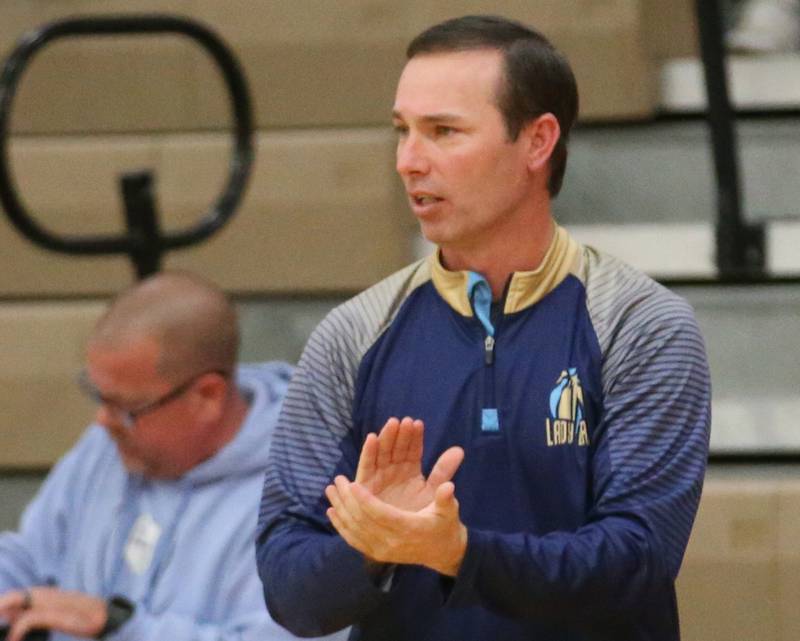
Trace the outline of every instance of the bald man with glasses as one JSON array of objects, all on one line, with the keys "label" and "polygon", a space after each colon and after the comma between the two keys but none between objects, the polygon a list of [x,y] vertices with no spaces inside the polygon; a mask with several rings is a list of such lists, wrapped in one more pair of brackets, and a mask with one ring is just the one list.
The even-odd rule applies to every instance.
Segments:
[{"label": "bald man with glasses", "polygon": [[152,639],[175,641],[288,639],[295,638],[271,620],[265,608],[253,558],[255,519],[272,428],[292,370],[283,362],[255,366],[237,366],[239,334],[235,310],[224,294],[210,283],[188,273],[166,272],[147,279],[121,295],[98,321],[86,348],[86,367],[79,375],[80,388],[99,404],[94,422],[74,448],[58,463],[23,516],[20,532],[0,534],[0,618],[9,623],[8,641],[20,641],[30,630],[50,630],[52,639],[105,638],[122,641]]}]

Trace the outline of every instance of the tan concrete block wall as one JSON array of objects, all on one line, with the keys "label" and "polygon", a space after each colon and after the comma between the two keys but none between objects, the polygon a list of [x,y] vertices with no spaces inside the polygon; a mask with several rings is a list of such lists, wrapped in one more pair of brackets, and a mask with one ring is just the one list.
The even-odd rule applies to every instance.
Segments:
[{"label": "tan concrete block wall", "polygon": [[733,639],[760,641],[796,641],[800,636],[800,610],[797,605],[800,594],[800,549],[797,542],[800,535],[800,480],[792,478],[749,478],[744,474],[709,480],[706,485],[695,525],[677,584],[683,641],[729,641]]},{"label": "tan concrete block wall", "polygon": [[[539,27],[572,59],[581,88],[582,117],[601,120],[648,116],[653,110],[657,85],[655,55],[648,40],[654,39],[660,56],[672,34],[688,31],[671,16],[691,17],[688,0],[679,0],[680,11],[667,12],[648,9],[651,0],[498,0],[489,7],[485,2],[458,0],[391,2],[387,0],[343,0],[339,2],[311,2],[240,0],[103,1],[99,0],[31,0],[4,4],[0,12],[0,51],[7,51],[22,32],[50,20],[76,13],[125,13],[154,10],[180,14],[205,22],[227,40],[241,61],[251,85],[258,127],[345,126],[386,123],[397,76],[403,64],[405,44],[421,29],[441,19],[463,14],[488,11],[517,18]],[[108,38],[56,42],[35,59],[20,88],[15,126],[19,132],[44,133],[194,129],[223,126],[229,116],[218,79],[209,75],[211,64],[202,53],[175,37],[139,38]]]},{"label": "tan concrete block wall", "polygon": [[[0,52],[8,52],[22,32],[69,15],[163,12],[191,17],[207,24],[226,40],[240,60],[250,84],[257,126],[259,158],[245,203],[232,225],[205,247],[171,255],[167,264],[188,267],[218,278],[226,288],[252,292],[359,290],[412,259],[409,230],[414,227],[393,174],[392,136],[386,127],[407,41],[427,25],[455,15],[488,11],[485,3],[472,0],[410,1],[358,0],[296,2],[289,0],[21,0],[0,5]],[[12,169],[25,201],[49,230],[78,233],[119,230],[122,220],[116,175],[124,169],[152,168],[156,172],[159,209],[166,229],[208,205],[221,185],[228,151],[224,135],[214,139],[196,133],[227,129],[230,116],[223,84],[206,54],[183,37],[149,36],[58,40],[36,56],[21,82],[14,106],[13,130],[20,133],[11,146]],[[498,0],[490,10],[526,21],[545,31],[572,59],[581,89],[582,117],[597,119],[639,117],[652,113],[656,77],[647,41],[648,20],[665,23],[664,12],[654,12],[644,0]],[[111,293],[131,280],[127,259],[66,257],[31,247],[7,224],[0,224],[0,296]],[[174,138],[180,132],[198,134],[198,139]]]},{"label": "tan concrete block wall", "polygon": [[71,446],[93,415],[94,405],[80,395],[75,381],[83,362],[84,344],[103,307],[101,302],[47,302],[34,303],[3,303],[0,307],[0,343],[3,347],[0,359],[0,449],[0,468],[48,467]]},{"label": "tan concrete block wall", "polygon": [[[0,5],[0,52],[8,52],[22,32],[69,15],[165,11],[205,22],[226,40],[240,60],[250,84],[257,126],[259,158],[245,203],[232,225],[205,247],[171,255],[167,264],[192,268],[219,279],[226,288],[252,292],[359,290],[412,259],[409,230],[414,227],[393,174],[393,138],[386,127],[407,41],[427,25],[455,15],[488,11],[485,3],[472,0],[410,1],[360,0],[297,2],[290,0],[21,0]],[[183,37],[149,36],[58,40],[36,56],[21,82],[14,106],[13,130],[20,133],[11,146],[12,169],[26,203],[52,231],[83,233],[118,230],[122,220],[116,175],[124,169],[152,168],[156,172],[159,209],[166,229],[208,205],[222,183],[228,151],[225,137],[212,138],[196,133],[227,129],[231,117],[222,83],[206,54]],[[581,89],[582,116],[591,119],[639,117],[652,113],[656,77],[647,41],[648,0],[498,0],[490,10],[526,21],[545,31],[572,59]],[[11,227],[0,222],[0,296],[111,293],[131,280],[127,259],[66,257],[29,246]],[[174,137],[180,132],[197,134],[197,139]],[[664,11],[652,19],[664,23]]]},{"label": "tan concrete block wall", "polygon": [[[168,254],[166,266],[197,270],[234,292],[357,291],[408,263],[411,253],[411,230],[414,224],[393,169],[394,135],[384,128],[310,131],[301,130],[262,132],[257,137],[257,155],[252,178],[243,203],[231,224],[201,246]],[[60,234],[80,229],[82,234],[108,233],[121,230],[123,217],[116,175],[148,166],[157,174],[156,197],[165,230],[178,230],[195,223],[217,197],[226,178],[228,140],[224,134],[208,134],[35,138],[24,138],[13,146],[12,156],[20,189],[42,226]],[[0,292],[16,295],[103,294],[115,292],[133,280],[127,258],[80,258],[58,255],[34,247],[7,224],[0,224]]]}]

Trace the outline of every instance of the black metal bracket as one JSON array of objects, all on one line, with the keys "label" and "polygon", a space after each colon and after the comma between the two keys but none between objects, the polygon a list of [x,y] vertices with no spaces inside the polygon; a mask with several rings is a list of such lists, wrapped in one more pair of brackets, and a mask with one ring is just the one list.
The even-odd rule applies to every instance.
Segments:
[{"label": "black metal bracket", "polygon": [[764,279],[766,266],[766,249],[764,227],[763,223],[747,223],[742,216],[743,200],[739,177],[738,146],[735,127],[735,117],[729,98],[722,17],[718,0],[696,0],[696,11],[700,36],[700,43],[708,103],[708,123],[710,128],[717,190],[716,259],[719,277],[721,281],[733,280]]},{"label": "black metal bracket", "polygon": [[[14,226],[31,241],[49,250],[70,254],[98,255],[127,254],[133,262],[138,276],[143,277],[158,270],[162,254],[169,250],[187,247],[205,240],[230,220],[241,201],[250,173],[254,155],[251,101],[242,69],[227,45],[211,30],[200,23],[181,17],[159,14],[75,17],[47,24],[24,35],[6,60],[0,75],[0,201]],[[227,182],[221,194],[197,224],[185,230],[162,234],[159,228],[153,189],[153,176],[149,171],[121,176],[121,187],[125,204],[127,234],[116,236],[58,236],[40,226],[21,203],[10,168],[8,153],[11,115],[14,96],[24,69],[36,53],[51,41],[61,38],[104,35],[137,35],[141,34],[174,34],[189,37],[205,49],[220,69],[229,94],[234,121],[234,144]]]}]

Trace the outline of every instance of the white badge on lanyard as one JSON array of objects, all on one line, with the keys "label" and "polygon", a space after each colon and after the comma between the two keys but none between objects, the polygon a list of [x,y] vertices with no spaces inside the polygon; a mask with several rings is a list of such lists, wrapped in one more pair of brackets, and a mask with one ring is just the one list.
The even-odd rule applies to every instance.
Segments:
[{"label": "white badge on lanyard", "polygon": [[162,531],[161,527],[150,514],[142,514],[137,519],[132,528],[124,550],[124,556],[129,569],[136,574],[143,574],[148,568],[152,562],[156,547]]}]

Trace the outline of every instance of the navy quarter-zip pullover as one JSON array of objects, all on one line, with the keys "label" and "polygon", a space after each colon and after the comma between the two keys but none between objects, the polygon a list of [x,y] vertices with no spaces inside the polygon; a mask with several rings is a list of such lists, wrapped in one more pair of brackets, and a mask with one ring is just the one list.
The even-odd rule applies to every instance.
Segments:
[{"label": "navy quarter-zip pullover", "polygon": [[[353,624],[352,638],[370,641],[518,640],[555,641],[676,641],[679,637],[674,585],[700,497],[707,454],[710,417],[710,382],[703,342],[688,303],[621,261],[578,244],[560,227],[539,270],[512,275],[500,310],[493,313],[480,274],[444,270],[437,255],[409,266],[332,311],[310,338],[288,392],[273,442],[260,512],[257,558],[271,615],[295,633],[316,636]],[[325,517],[324,487],[338,474],[354,477],[363,440],[393,416],[419,418],[425,422],[423,468],[426,475],[443,450],[457,444],[465,449],[465,459],[454,479],[462,520],[468,528],[468,551],[454,580],[421,566],[401,565],[390,569],[389,580],[375,583],[361,556],[337,535]]]}]

